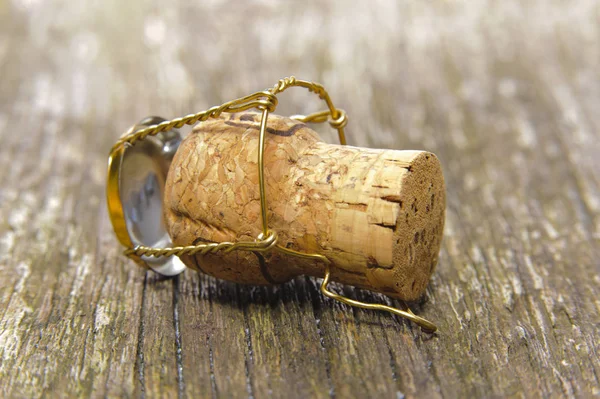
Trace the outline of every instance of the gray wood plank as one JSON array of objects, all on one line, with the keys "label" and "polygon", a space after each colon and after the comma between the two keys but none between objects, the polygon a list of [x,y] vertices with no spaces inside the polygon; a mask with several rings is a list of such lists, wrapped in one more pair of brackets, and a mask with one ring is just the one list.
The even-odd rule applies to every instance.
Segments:
[{"label": "gray wood plank", "polygon": [[[338,0],[325,5],[317,1],[286,3],[224,1],[203,3],[115,2],[63,6],[57,2],[14,1],[0,6],[0,273],[0,396],[5,397],[371,397],[587,397],[600,395],[599,333],[600,177],[597,158],[600,153],[599,10],[597,2],[515,1],[397,3],[384,1],[363,3]],[[150,113],[175,118],[263,88],[290,74],[322,82],[350,118],[348,133],[350,144],[375,147],[422,148],[435,152],[443,163],[448,189],[447,225],[438,269],[423,301],[411,305],[417,313],[437,323],[441,331],[431,337],[405,321],[385,314],[349,308],[320,296],[317,279],[301,278],[279,287],[245,287],[189,272],[174,280],[161,280],[124,258],[106,216],[103,194],[107,151],[123,129]],[[279,114],[315,111],[320,104],[307,94],[282,95]],[[393,303],[380,295],[338,286],[334,289],[361,300]],[[323,130],[325,140],[335,142],[334,132]]]}]

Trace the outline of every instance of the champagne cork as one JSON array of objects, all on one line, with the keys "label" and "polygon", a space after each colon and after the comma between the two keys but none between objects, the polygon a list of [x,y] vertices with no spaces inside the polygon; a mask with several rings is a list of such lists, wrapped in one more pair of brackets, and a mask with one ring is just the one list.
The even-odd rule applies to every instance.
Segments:
[{"label": "champagne cork", "polygon": [[[323,143],[317,133],[303,123],[271,114],[268,119],[264,164],[269,229],[277,232],[279,245],[301,252],[322,254],[330,259],[331,280],[382,293],[402,300],[414,300],[422,295],[436,266],[443,232],[445,212],[445,188],[440,163],[434,154],[423,151],[378,150]],[[199,124],[182,143],[174,158],[168,173],[165,189],[164,208],[165,225],[174,245],[183,246],[209,242],[253,241],[262,231],[257,161],[260,113],[228,114]],[[289,256],[276,251],[265,253],[235,251],[228,253],[182,256],[181,260],[189,267],[222,279],[251,284],[280,284],[300,275],[323,277],[326,266],[321,262]]]}]

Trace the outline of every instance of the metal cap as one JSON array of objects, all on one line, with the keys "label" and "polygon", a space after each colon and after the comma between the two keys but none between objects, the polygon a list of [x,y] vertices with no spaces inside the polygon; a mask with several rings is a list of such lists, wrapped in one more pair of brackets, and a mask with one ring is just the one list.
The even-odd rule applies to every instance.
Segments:
[{"label": "metal cap", "polygon": [[[147,137],[131,146],[127,145],[114,152],[109,159],[109,173],[107,187],[108,206],[112,224],[119,241],[128,248],[134,248],[140,245],[163,248],[172,246],[171,240],[165,228],[163,217],[163,200],[166,178],[170,164],[181,142],[181,134],[174,129]],[[139,260],[154,271],[165,276],[173,276],[182,272],[186,267],[177,256],[161,257],[141,256]],[[148,126],[160,124],[166,119],[154,116],[143,119],[129,132],[134,132]]]}]

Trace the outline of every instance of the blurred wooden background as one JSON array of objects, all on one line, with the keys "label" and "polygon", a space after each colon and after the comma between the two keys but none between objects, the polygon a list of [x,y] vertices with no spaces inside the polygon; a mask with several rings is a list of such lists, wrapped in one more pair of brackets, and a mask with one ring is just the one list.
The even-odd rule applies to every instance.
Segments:
[{"label": "blurred wooden background", "polygon": [[[340,397],[599,397],[600,276],[600,6],[597,1],[532,0],[444,1],[120,1],[0,0],[0,397]],[[171,280],[161,280],[125,259],[109,225],[104,202],[105,165],[109,148],[120,133],[149,113],[175,118],[266,87],[289,75],[324,83],[337,105],[348,111],[350,145],[434,151],[443,162],[448,189],[447,223],[440,264],[423,302],[412,306],[417,313],[437,323],[441,331],[430,337],[412,324],[388,315],[346,307],[320,296],[317,280],[301,278],[279,288],[243,287],[190,272]],[[302,113],[319,109],[322,104],[303,92],[283,95],[279,114]],[[346,288],[344,293],[364,300],[385,301],[383,297]],[[324,129],[324,139],[334,142],[334,133]]]}]

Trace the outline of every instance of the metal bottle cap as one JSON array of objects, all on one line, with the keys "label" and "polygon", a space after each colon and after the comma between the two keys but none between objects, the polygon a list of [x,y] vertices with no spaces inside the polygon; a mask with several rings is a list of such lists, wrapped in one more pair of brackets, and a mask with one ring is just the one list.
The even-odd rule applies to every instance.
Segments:
[{"label": "metal bottle cap", "polygon": [[[163,197],[167,173],[172,160],[181,142],[181,134],[174,129],[146,137],[132,146],[128,145],[113,154],[109,160],[108,196],[108,206],[111,220],[119,241],[127,247],[132,248],[139,246],[158,247],[167,247],[172,246],[170,237],[166,231],[163,219]],[[159,274],[167,276],[177,275],[185,269],[185,265],[177,256],[161,257],[142,256],[137,259]],[[146,118],[133,127],[129,132],[134,132],[148,126],[159,124],[166,120],[155,116]]]}]

